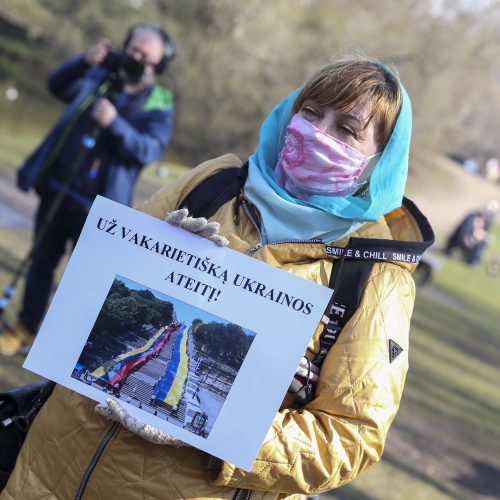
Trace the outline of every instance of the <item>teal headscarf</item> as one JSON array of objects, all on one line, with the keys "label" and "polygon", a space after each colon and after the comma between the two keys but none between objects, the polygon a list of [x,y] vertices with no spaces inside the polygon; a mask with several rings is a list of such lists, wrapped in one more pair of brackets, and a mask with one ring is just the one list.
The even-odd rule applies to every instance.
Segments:
[{"label": "teal headscarf", "polygon": [[249,177],[245,185],[245,194],[258,208],[262,219],[265,242],[273,242],[285,239],[299,239],[320,238],[326,241],[332,241],[352,232],[366,222],[375,220],[401,205],[407,177],[412,118],[410,98],[401,83],[402,107],[391,135],[371,175],[368,192],[362,197],[352,195],[344,197],[326,197],[315,195],[303,200],[296,199],[286,192],[277,181],[274,171],[280,152],[284,145],[286,130],[292,116],[292,108],[300,89],[296,90],[275,107],[268,116],[261,127],[259,146],[249,160]]}]

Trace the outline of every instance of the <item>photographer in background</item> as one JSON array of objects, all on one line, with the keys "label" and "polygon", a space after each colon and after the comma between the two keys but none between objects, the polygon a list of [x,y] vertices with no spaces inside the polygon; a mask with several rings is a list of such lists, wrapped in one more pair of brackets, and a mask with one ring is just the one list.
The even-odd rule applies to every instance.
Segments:
[{"label": "photographer in background", "polygon": [[102,195],[118,202],[130,205],[134,186],[142,167],[161,158],[170,139],[173,125],[173,101],[171,92],[155,83],[155,75],[163,72],[175,55],[175,43],[160,26],[149,24],[139,24],[131,27],[125,39],[123,50],[115,49],[109,40],[100,40],[82,55],[70,58],[48,77],[48,86],[53,95],[69,104],[62,117],[42,143],[27,159],[18,174],[18,186],[25,192],[34,187],[41,198],[35,221],[35,240],[31,264],[26,277],[25,293],[16,325],[0,335],[0,353],[8,356],[27,351],[33,340],[47,307],[56,268],[64,254],[68,240],[74,244],[78,238],[91,205],[96,195]]}]

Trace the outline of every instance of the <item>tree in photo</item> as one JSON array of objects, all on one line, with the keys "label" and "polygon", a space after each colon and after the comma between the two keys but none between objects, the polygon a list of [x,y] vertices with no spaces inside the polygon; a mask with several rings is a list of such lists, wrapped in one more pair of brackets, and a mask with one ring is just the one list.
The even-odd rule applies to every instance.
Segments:
[{"label": "tree in photo", "polygon": [[254,336],[246,333],[240,326],[233,323],[226,324],[214,322],[206,323],[198,322],[195,328],[193,324],[195,346],[198,351],[236,369],[239,369],[252,343]]},{"label": "tree in photo", "polygon": [[78,362],[90,368],[101,365],[103,360],[110,359],[127,351],[132,347],[138,347],[146,343],[161,327],[171,323],[173,319],[173,305],[169,302],[158,299],[152,292],[146,289],[136,290],[128,288],[122,280],[115,279],[90,334],[85,348]]}]

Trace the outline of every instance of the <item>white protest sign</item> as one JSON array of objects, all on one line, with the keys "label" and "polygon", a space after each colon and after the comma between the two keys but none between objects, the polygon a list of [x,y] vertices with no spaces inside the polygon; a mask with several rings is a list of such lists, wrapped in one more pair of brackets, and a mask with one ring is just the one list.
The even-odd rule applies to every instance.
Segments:
[{"label": "white protest sign", "polygon": [[214,243],[123,205],[98,197],[94,203],[60,284],[24,366],[37,373],[99,402],[113,396],[135,417],[173,435],[189,444],[245,469],[250,469],[289,385],[299,361],[327,305],[332,291],[230,249],[217,247]]}]

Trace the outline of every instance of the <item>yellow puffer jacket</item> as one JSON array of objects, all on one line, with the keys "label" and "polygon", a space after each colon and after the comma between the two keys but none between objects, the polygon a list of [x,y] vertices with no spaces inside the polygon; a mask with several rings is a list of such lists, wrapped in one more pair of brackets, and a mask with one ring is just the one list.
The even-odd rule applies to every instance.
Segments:
[{"label": "yellow puffer jacket", "polygon": [[[322,492],[338,487],[354,479],[364,468],[380,459],[388,430],[399,406],[408,367],[409,328],[414,299],[414,283],[410,273],[416,265],[405,262],[376,262],[373,268],[357,310],[328,354],[322,367],[315,398],[302,409],[293,409],[287,396],[275,418],[251,471],[247,472],[227,463],[212,459],[195,448],[153,445],[95,413],[95,402],[59,386],[42,409],[31,428],[15,469],[0,499],[109,499],[231,499],[239,488],[254,490],[251,499],[299,498],[299,494]],[[326,286],[337,259],[326,254],[324,244],[268,244],[254,252],[253,257]],[[222,169],[242,164],[234,155],[226,155],[205,163],[161,190],[142,206],[141,210],[162,219],[182,201],[189,192],[205,178]],[[423,231],[408,209],[400,208],[379,221],[365,224],[352,236],[382,240],[404,240],[422,246],[424,238],[432,239],[432,231],[422,216]],[[240,205],[238,225],[233,220],[234,203],[228,202],[211,219],[221,222],[221,233],[229,239],[229,246],[244,253],[248,251],[259,241],[258,233]],[[319,336],[323,327],[318,327],[309,344],[306,355],[313,360],[319,349]],[[389,349],[390,339],[404,350],[390,363]],[[335,246],[346,246],[348,238],[335,242]]]}]

